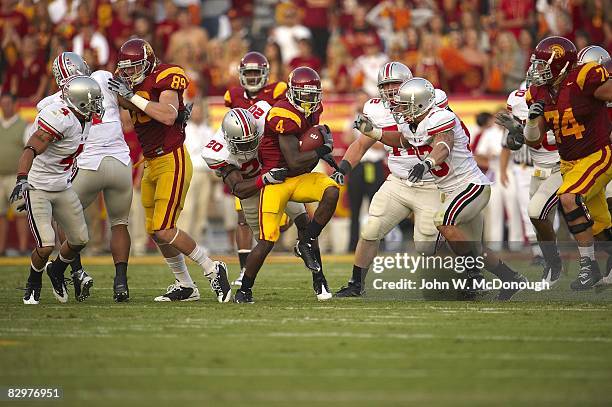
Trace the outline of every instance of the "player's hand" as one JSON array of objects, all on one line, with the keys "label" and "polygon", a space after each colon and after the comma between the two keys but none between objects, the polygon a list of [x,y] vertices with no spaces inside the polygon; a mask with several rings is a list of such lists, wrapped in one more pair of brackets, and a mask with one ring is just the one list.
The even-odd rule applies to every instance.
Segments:
[{"label": "player's hand", "polygon": [[501,112],[496,115],[496,123],[501,126],[508,130],[508,134],[506,138],[506,145],[510,150],[515,151],[521,148],[525,141],[523,133],[524,126],[509,113],[507,112]]},{"label": "player's hand", "polygon": [[336,171],[329,177],[333,180],[339,185],[341,186],[345,184],[344,183],[345,175],[338,171]]},{"label": "player's hand", "polygon": [[363,134],[373,139],[379,141],[382,137],[382,129],[376,128],[370,118],[366,115],[362,113],[359,113],[356,118],[353,124],[353,128],[357,129]]},{"label": "player's hand", "polygon": [[134,94],[133,90],[129,86],[124,80],[118,77],[113,77],[108,80],[108,89],[116,93],[120,96],[127,100],[131,99]]},{"label": "player's hand", "polygon": [[175,122],[181,124],[184,128],[189,120],[191,116],[193,107],[193,102],[192,102],[185,104],[185,109],[178,112],[177,118],[176,118]]},{"label": "player's hand", "polygon": [[323,145],[319,147],[315,150],[319,158],[323,158],[327,155],[331,153],[333,149],[333,136],[329,127],[325,123],[324,127],[320,130],[323,137]]},{"label": "player's hand", "polygon": [[533,120],[544,114],[544,101],[536,101],[529,107],[528,116],[529,120]]},{"label": "player's hand", "polygon": [[425,160],[413,166],[409,173],[408,180],[412,183],[420,182],[425,174],[430,171],[433,166],[431,159],[426,158]]},{"label": "player's hand", "polygon": [[273,168],[269,170],[269,171],[262,175],[262,180],[265,185],[274,184],[278,184],[284,182],[287,176],[288,172],[288,168]]},{"label": "player's hand", "polygon": [[[21,175],[17,177],[17,181],[15,186],[9,198],[9,203],[13,204],[25,198],[25,191],[32,189],[31,185],[27,182],[27,176]],[[17,209],[21,211],[21,210],[25,209],[25,204],[20,204]]]}]

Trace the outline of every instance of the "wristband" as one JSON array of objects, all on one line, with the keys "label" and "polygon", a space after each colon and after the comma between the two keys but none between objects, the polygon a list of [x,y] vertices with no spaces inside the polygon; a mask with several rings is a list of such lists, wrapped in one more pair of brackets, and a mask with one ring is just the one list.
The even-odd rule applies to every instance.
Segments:
[{"label": "wristband", "polygon": [[262,176],[261,175],[256,178],[255,184],[258,189],[262,189],[265,187],[265,183]]},{"label": "wristband", "polygon": [[28,176],[27,173],[18,173],[17,176],[17,181],[26,180],[27,180]]},{"label": "wristband", "polygon": [[430,165],[430,169],[436,167],[436,162],[433,158],[428,156],[424,161],[429,163]]},{"label": "wristband", "polygon": [[140,96],[135,94],[130,98],[130,102],[136,106],[138,108],[144,112],[149,102],[148,100]]},{"label": "wristband", "polygon": [[343,175],[347,175],[352,171],[352,167],[349,161],[343,159],[340,163],[339,165],[339,169],[340,171]]},{"label": "wristband", "polygon": [[24,150],[31,150],[33,153],[35,158],[38,154],[36,150],[33,146],[27,145],[24,148]]}]

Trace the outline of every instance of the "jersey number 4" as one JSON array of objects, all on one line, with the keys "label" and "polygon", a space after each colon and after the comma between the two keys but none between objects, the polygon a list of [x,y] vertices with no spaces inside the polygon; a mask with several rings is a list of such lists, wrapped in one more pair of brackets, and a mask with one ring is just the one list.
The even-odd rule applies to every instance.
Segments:
[{"label": "jersey number 4", "polygon": [[568,108],[561,112],[557,110],[551,111],[546,111],[544,115],[546,122],[552,127],[558,144],[562,143],[561,137],[566,137],[573,136],[577,139],[582,139],[585,127],[577,122],[574,116],[572,108]]}]

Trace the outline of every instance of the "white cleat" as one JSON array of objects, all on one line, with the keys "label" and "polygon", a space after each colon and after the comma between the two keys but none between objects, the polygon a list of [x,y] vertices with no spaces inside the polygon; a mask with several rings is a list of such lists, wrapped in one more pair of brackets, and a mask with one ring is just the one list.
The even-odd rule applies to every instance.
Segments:
[{"label": "white cleat", "polygon": [[195,284],[192,285],[182,284],[176,281],[172,285],[168,286],[166,293],[160,296],[154,298],[155,303],[156,302],[187,301],[196,301],[200,299],[200,294],[198,289]]},{"label": "white cleat", "polygon": [[228,278],[227,267],[225,263],[221,261],[215,261],[216,273],[209,278],[209,282],[211,287],[211,291],[215,294],[219,303],[226,303],[231,301],[232,295],[231,286]]},{"label": "white cleat", "polygon": [[324,301],[328,300],[332,298],[332,294],[329,289],[326,279],[322,271],[320,272],[312,273],[313,281],[313,289],[315,293],[316,297],[319,301]]},{"label": "white cleat", "polygon": [[243,277],[245,272],[245,268],[241,269],[239,277],[234,280],[231,284],[234,286],[238,286],[239,287],[241,286]]}]

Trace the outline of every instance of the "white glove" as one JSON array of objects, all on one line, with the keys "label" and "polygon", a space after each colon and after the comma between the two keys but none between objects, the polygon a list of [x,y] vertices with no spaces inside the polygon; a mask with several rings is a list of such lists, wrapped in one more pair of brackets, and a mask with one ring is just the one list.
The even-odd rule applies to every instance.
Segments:
[{"label": "white glove", "polygon": [[370,118],[366,114],[359,113],[356,118],[352,127],[358,130],[363,134],[368,137],[378,141],[382,138],[382,129],[376,128]]}]

